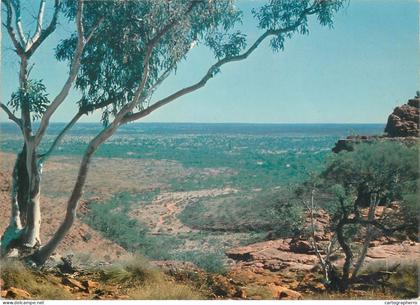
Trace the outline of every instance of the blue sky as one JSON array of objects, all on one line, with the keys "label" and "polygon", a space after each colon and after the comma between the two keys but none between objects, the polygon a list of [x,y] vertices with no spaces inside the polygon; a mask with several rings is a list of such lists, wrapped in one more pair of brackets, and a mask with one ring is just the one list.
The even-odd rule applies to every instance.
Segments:
[{"label": "blue sky", "polygon": [[[145,118],[144,122],[234,122],[257,123],[384,123],[392,109],[414,95],[419,88],[419,53],[418,4],[416,0],[352,0],[335,18],[334,30],[311,23],[310,35],[296,36],[286,42],[284,52],[272,53],[266,44],[245,61],[224,66],[221,72],[202,89],[179,99]],[[52,37],[34,58],[32,77],[44,79],[52,98],[63,83],[68,70],[65,64],[56,62],[51,56],[59,35],[69,35],[66,26],[60,26],[56,37]],[[205,49],[195,48],[186,62],[181,64],[176,74],[167,80],[154,97],[158,99],[198,80],[214,61]],[[8,40],[4,39],[3,49],[1,99],[6,102],[17,85],[17,64],[16,57],[8,46]],[[77,92],[72,92],[62,108],[56,114],[52,121],[60,122],[68,121],[76,111]],[[258,33],[249,14],[245,14],[244,29],[251,41]],[[243,1],[238,2],[247,12],[253,4],[253,1]],[[98,121],[100,114],[94,114],[83,121]],[[1,112],[0,118],[3,123],[6,117]]]}]

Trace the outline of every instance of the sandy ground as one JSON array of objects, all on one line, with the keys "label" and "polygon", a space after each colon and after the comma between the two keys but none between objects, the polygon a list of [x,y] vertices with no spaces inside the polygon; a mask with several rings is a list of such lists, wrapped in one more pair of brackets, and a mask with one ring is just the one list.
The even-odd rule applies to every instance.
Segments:
[{"label": "sandy ground", "polygon": [[179,192],[167,192],[160,194],[153,200],[151,204],[135,209],[129,215],[147,224],[151,229],[152,234],[167,233],[167,234],[188,233],[195,231],[182,223],[177,216],[185,207],[201,198],[225,195],[238,192],[237,190],[232,188],[226,188],[222,189],[209,189],[193,191]]}]

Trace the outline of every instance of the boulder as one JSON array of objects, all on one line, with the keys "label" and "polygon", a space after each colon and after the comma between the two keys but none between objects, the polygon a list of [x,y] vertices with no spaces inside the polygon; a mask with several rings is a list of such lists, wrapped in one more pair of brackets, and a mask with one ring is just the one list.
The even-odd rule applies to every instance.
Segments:
[{"label": "boulder", "polygon": [[287,288],[282,286],[270,285],[268,287],[272,293],[273,294],[273,298],[277,299],[286,300],[299,300],[303,299],[301,294],[298,292]]},{"label": "boulder", "polygon": [[302,295],[298,292],[290,289],[285,288],[284,290],[280,292],[278,299],[287,300],[301,300],[303,299]]},{"label": "boulder", "polygon": [[293,252],[298,253],[302,253],[306,254],[309,253],[313,253],[313,248],[311,244],[307,241],[303,240],[292,240],[290,243],[290,250]]},{"label": "boulder", "polygon": [[31,297],[31,295],[26,291],[25,290],[13,287],[10,287],[7,291],[5,298],[18,299],[30,299]]},{"label": "boulder", "polygon": [[395,108],[392,114],[388,117],[388,121],[385,129],[385,133],[390,137],[419,137],[419,128],[420,108],[419,106],[420,102],[420,98],[418,97],[409,100],[408,103],[401,106]]}]

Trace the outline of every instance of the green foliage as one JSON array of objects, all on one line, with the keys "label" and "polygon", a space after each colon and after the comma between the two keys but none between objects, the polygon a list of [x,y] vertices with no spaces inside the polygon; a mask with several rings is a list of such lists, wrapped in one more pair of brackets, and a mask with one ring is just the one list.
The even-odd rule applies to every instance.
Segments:
[{"label": "green foliage", "polygon": [[174,259],[176,260],[192,262],[199,267],[210,273],[221,274],[225,274],[227,271],[225,264],[225,260],[226,258],[223,252],[212,252],[190,251],[183,251],[174,254]]},{"label": "green foliage", "polygon": [[203,198],[195,202],[186,208],[180,213],[179,217],[182,222],[193,228],[208,231],[252,232],[256,233],[260,232],[275,231],[275,234],[282,237],[294,235],[300,228],[302,207],[289,201],[280,199],[287,197],[287,191],[276,191],[272,192],[265,190],[252,194],[248,192],[244,193],[221,196],[214,198]]},{"label": "green foliage", "polygon": [[[175,0],[169,2],[150,0],[145,1],[109,1],[101,3],[85,2],[84,22],[88,33],[101,18],[103,21],[84,51],[81,69],[76,81],[76,87],[83,93],[78,105],[85,110],[87,105],[104,104],[102,119],[105,123],[133,98],[136,89],[144,73],[143,61],[152,41],[159,38],[152,51],[148,66],[149,74],[143,94],[145,98],[161,75],[176,70],[177,66],[187,55],[194,44],[209,48],[216,59],[228,59],[241,53],[248,44],[247,35],[240,30],[243,14],[233,0],[197,1]],[[258,21],[260,29],[277,32],[271,43],[273,50],[283,49],[284,40],[291,37],[295,33],[308,34],[308,19],[306,15],[316,15],[321,25],[331,25],[333,14],[342,6],[343,0],[317,1],[308,1],[275,0],[254,10],[254,16]],[[64,39],[55,50],[57,59],[70,62],[75,49],[77,38],[74,33],[70,38]],[[69,19],[74,20],[76,13],[76,0],[66,0],[62,8]],[[142,99],[137,108],[142,109],[145,105],[146,99]],[[216,69],[211,73],[216,74],[220,70]],[[294,26],[297,22],[301,26]]]},{"label": "green foliage", "polygon": [[[146,91],[152,87],[162,73],[168,69],[175,70],[177,65],[186,55],[194,43],[205,43],[217,54],[222,50],[228,54],[238,53],[243,45],[243,41],[240,34],[229,34],[230,29],[240,21],[240,13],[230,1],[189,1],[179,0],[168,2],[149,0],[145,1],[114,1],[103,3],[86,3],[85,13],[91,26],[102,17],[103,21],[90,43],[86,47],[82,60],[82,67],[75,84],[82,92],[82,97],[78,104],[82,107],[89,104],[105,103],[110,100],[110,106],[104,109],[103,119],[108,120],[109,116],[113,115],[125,104],[133,98],[135,90],[143,75],[143,61],[150,42],[169,24],[172,24],[159,40],[152,53],[149,63],[149,77],[146,84]],[[78,38],[74,35],[68,39],[63,40],[56,50],[57,59],[70,61]],[[65,8],[70,19],[75,18],[75,8],[74,1],[67,1]],[[219,35],[226,35],[230,37],[227,43],[214,40]]]},{"label": "green foliage", "polygon": [[27,82],[26,88],[20,88],[15,92],[11,94],[11,99],[8,103],[12,108],[14,112],[19,111],[22,107],[26,106],[29,111],[32,115],[33,120],[41,118],[46,109],[50,102],[48,99],[48,95],[46,92],[46,88],[42,81],[43,80],[34,80],[32,79]]},{"label": "green foliage", "polygon": [[325,180],[326,184],[330,186],[330,190],[347,210],[353,208],[353,204],[360,206],[368,206],[372,200],[376,200],[382,204],[388,204],[394,200],[403,201],[403,197],[406,192],[416,193],[417,185],[412,183],[417,180],[419,176],[418,146],[409,147],[395,142],[382,142],[374,144],[358,144],[353,152],[342,152],[333,157],[328,164],[322,175]]},{"label": "green foliage", "polygon": [[[369,207],[371,203],[376,205],[381,204],[386,206],[393,202],[398,202],[403,218],[395,214],[391,220],[384,216],[383,224],[389,227],[405,224],[407,233],[413,237],[417,231],[418,218],[416,211],[417,207],[419,170],[418,146],[408,146],[395,142],[379,142],[368,144],[358,144],[353,151],[349,152],[344,151],[331,157],[321,175],[302,185],[299,196],[308,198],[310,191],[316,189],[316,201],[320,203],[321,207],[328,211],[333,217],[333,226],[341,219],[347,217],[353,213],[357,216],[361,214],[361,208]],[[354,235],[361,228],[349,226],[346,231],[352,227],[353,232],[346,234],[349,236]]]},{"label": "green foliage", "polygon": [[[143,224],[135,219],[130,218],[128,214],[130,210],[133,199],[138,197],[128,193],[119,193],[108,201],[103,203],[102,202],[92,203],[90,206],[90,211],[88,215],[84,216],[83,220],[93,228],[101,232],[106,237],[112,240],[126,249],[134,253],[139,253],[154,259],[168,259],[170,256],[170,251],[181,242],[176,237],[166,236],[161,236],[157,237],[149,235],[149,229]],[[144,196],[149,196],[149,192]]]},{"label": "green foliage", "polygon": [[343,5],[345,1],[317,1],[317,5],[315,5],[309,0],[293,1],[295,0],[273,0],[268,3],[263,5],[258,9],[253,9],[253,14],[257,19],[259,28],[266,30],[268,29],[273,30],[283,29],[291,27],[301,18],[305,21],[298,27],[292,31],[286,33],[281,31],[270,41],[271,48],[275,51],[279,51],[284,49],[284,42],[286,38],[290,38],[296,32],[302,34],[309,34],[308,23],[308,19],[307,15],[315,14],[321,25],[332,26],[334,13],[338,11]]},{"label": "green foliage", "polygon": [[281,198],[276,200],[276,204],[272,207],[273,225],[273,232],[276,237],[284,238],[298,235],[303,229],[303,208],[299,201],[298,201],[296,197],[291,195],[290,192],[284,192]]},{"label": "green foliage", "polygon": [[[402,209],[406,211],[414,209],[414,202],[409,198],[414,198],[417,193],[417,181],[419,174],[418,148],[415,146],[411,147],[395,142],[380,142],[369,144],[361,144],[356,146],[354,151],[348,152],[341,152],[330,159],[325,169],[320,176],[321,182],[317,187],[318,191],[324,202],[322,207],[328,210],[336,221],[353,213],[359,214],[361,208],[376,204],[388,205],[394,201],[399,202]],[[417,221],[411,216],[411,220],[406,222],[413,228],[417,227]],[[409,216],[410,212],[405,214]]]},{"label": "green foliage", "polygon": [[[322,208],[329,212],[331,216],[330,229],[334,232],[340,247],[345,253],[346,262],[343,266],[342,277],[333,277],[337,279],[330,283],[331,287],[344,291],[349,288],[349,274],[356,257],[355,253],[360,252],[360,244],[353,242],[355,236],[361,236],[371,224],[373,228],[371,232],[366,238],[374,238],[380,235],[390,235],[396,233],[403,236],[404,232],[416,237],[418,228],[417,216],[409,215],[415,213],[416,205],[419,174],[418,146],[409,146],[396,142],[377,142],[373,143],[356,145],[353,151],[347,152],[341,152],[330,159],[321,175],[315,177],[302,185],[297,193],[308,210],[315,209],[314,202],[323,202]],[[397,213],[394,208],[384,210],[380,217],[375,217],[376,208],[381,204],[388,206],[396,201],[401,206]],[[364,216],[367,212],[371,213],[372,218]],[[401,220],[401,210],[403,215]]]},{"label": "green foliage", "polygon": [[408,226],[406,231],[412,240],[417,240],[418,229],[418,225],[420,222],[420,216],[418,212],[419,204],[419,189],[418,187],[419,183],[419,179],[413,183],[418,186],[413,190],[406,190],[401,201],[401,209],[403,216],[404,221]]}]

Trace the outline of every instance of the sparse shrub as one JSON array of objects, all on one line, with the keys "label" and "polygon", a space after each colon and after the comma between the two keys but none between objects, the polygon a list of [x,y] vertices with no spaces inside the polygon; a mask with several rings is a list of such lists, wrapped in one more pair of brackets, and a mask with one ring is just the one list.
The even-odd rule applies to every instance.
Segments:
[{"label": "sparse shrub", "polygon": [[281,199],[277,199],[275,204],[273,206],[271,213],[273,220],[273,237],[282,238],[294,236],[299,234],[303,229],[303,207],[298,201],[295,196],[291,196],[289,191],[283,195]]},{"label": "sparse shrub", "polygon": [[223,253],[210,252],[190,251],[185,251],[183,252],[174,253],[174,259],[182,261],[186,261],[191,262],[209,273],[226,274],[225,257]]},{"label": "sparse shrub", "polygon": [[140,256],[136,256],[129,260],[121,262],[105,268],[102,271],[102,280],[113,283],[118,283],[131,286],[138,284],[152,283],[161,281],[164,275],[156,268],[150,265],[150,263],[144,258]]},{"label": "sparse shrub", "polygon": [[258,192],[251,193],[247,192],[220,196],[213,198],[203,198],[185,208],[179,215],[179,219],[184,223],[190,227],[206,231],[225,231],[250,233],[248,232],[258,233],[272,231],[276,231],[280,237],[290,236],[298,225],[302,208],[298,205],[290,204],[281,199],[287,197],[287,190],[262,190]]}]

